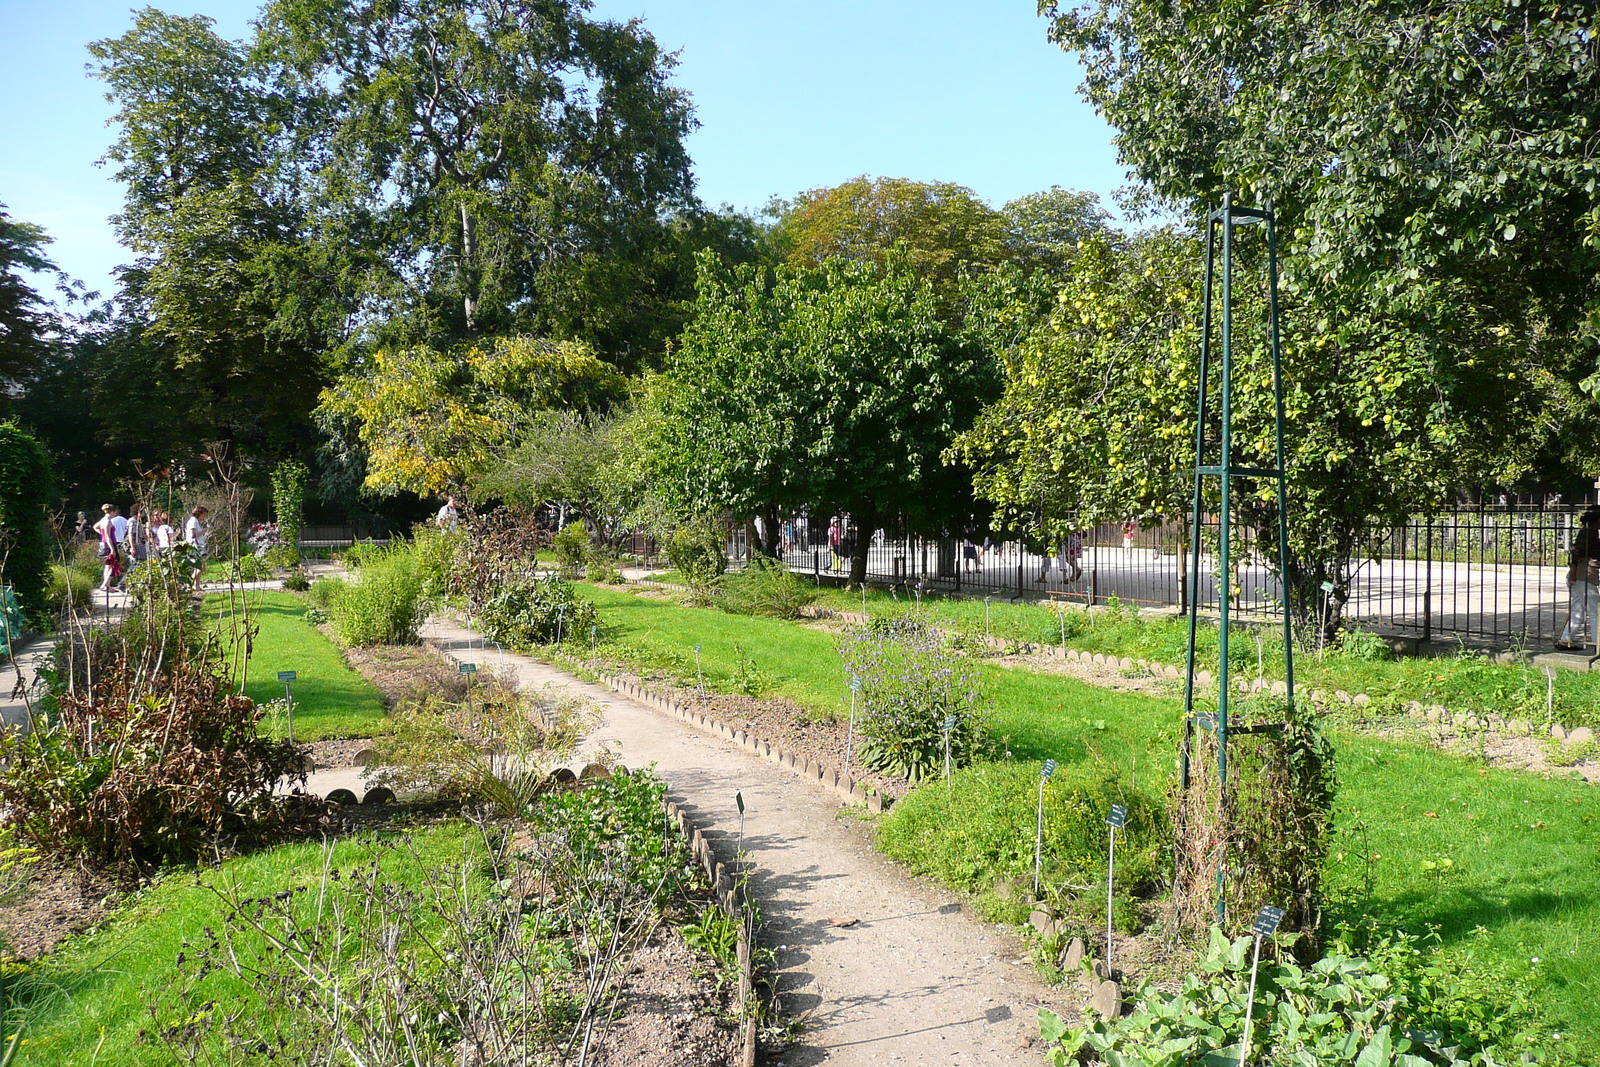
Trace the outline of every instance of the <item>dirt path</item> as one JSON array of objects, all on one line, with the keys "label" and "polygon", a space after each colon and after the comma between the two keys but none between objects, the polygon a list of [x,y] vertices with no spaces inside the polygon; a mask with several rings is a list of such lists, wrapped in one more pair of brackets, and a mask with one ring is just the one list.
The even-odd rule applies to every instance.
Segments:
[{"label": "dirt path", "polygon": [[[478,662],[483,669],[514,669],[522,686],[564,686],[601,705],[605,718],[590,740],[609,744],[628,767],[654,764],[677,800],[713,829],[720,856],[732,858],[740,827],[734,796],[741,792],[746,805],[742,845],[755,870],[750,886],[766,920],[761,944],[776,951],[782,1009],[806,1025],[796,1044],[770,1061],[792,1067],[824,1063],[846,1067],[884,1064],[965,1066],[1042,1063],[1037,1036],[1037,1009],[1042,1003],[1066,1013],[1070,997],[1037,981],[1015,934],[983,923],[964,910],[953,893],[910,877],[871,848],[869,828],[852,814],[841,814],[837,795],[683,723],[526,657],[475,647],[468,630],[433,619],[423,635],[457,658]],[[830,918],[855,917],[856,925],[835,929]]]}]

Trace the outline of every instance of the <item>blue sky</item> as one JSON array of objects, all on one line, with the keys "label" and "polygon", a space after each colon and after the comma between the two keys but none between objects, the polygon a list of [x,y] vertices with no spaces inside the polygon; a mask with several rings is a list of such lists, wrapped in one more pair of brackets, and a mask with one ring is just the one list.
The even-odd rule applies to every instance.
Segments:
[{"label": "blue sky", "polygon": [[[1032,0],[924,0],[813,0],[788,5],[741,0],[596,0],[594,15],[617,20],[639,15],[665,48],[681,51],[676,81],[692,93],[701,127],[689,140],[700,194],[706,202],[756,210],[770,198],[843,181],[860,174],[959,182],[993,204],[1055,185],[1098,192],[1105,200],[1127,180],[1110,144],[1111,131],[1076,94],[1081,71],[1074,59],[1047,42]],[[59,265],[91,286],[109,290],[110,269],[127,258],[105,220],[120,204],[121,190],[95,162],[114,135],[100,85],[85,75],[87,41],[121,34],[132,24],[129,0],[0,0],[0,199],[14,217],[41,224],[55,240],[49,251]],[[258,2],[191,0],[157,5],[179,14],[206,14],[230,39],[245,36]]]}]

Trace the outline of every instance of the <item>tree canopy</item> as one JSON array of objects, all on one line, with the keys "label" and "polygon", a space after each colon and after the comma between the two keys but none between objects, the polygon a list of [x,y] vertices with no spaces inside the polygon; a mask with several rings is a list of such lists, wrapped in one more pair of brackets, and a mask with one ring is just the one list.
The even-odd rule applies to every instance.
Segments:
[{"label": "tree canopy", "polygon": [[948,182],[922,182],[899,178],[862,176],[834,187],[801,192],[792,202],[777,202],[768,209],[778,216],[771,243],[787,263],[814,267],[833,257],[881,264],[897,246],[903,247],[910,266],[942,286],[952,285],[962,269],[994,267],[1007,259],[1006,221],[967,187]]},{"label": "tree canopy", "polygon": [[46,352],[54,318],[43,299],[23,272],[57,272],[43,250],[50,240],[41,227],[12,218],[0,203],[0,380],[13,382],[34,367]]},{"label": "tree canopy", "polygon": [[[766,517],[772,531],[778,514],[809,507],[814,515],[845,509],[866,534],[888,520],[902,519],[911,529],[940,529],[954,524],[965,497],[965,473],[945,466],[940,455],[997,389],[996,366],[981,344],[942,320],[931,282],[920,276],[904,254],[892,253],[881,263],[830,258],[817,267],[779,266],[772,286],[759,268],[730,266],[703,255],[696,311],[668,368],[649,394],[655,413],[644,452],[651,479],[685,514]],[[868,537],[857,538],[852,580],[864,580]]]},{"label": "tree canopy", "polygon": [[583,344],[524,338],[502,338],[490,343],[443,350],[420,346],[375,352],[371,367],[342,378],[325,392],[318,416],[327,422],[352,425],[367,452],[364,488],[382,494],[411,492],[423,495],[472,489],[497,455],[515,447],[538,413],[553,410],[601,412],[626,396],[626,380]]}]

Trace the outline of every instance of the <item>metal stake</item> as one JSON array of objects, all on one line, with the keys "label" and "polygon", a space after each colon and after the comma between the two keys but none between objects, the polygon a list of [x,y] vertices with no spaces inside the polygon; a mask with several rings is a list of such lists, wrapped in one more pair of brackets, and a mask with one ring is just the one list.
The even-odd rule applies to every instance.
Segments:
[{"label": "metal stake", "polygon": [[1247,1011],[1243,1035],[1240,1047],[1239,1067],[1245,1067],[1250,1048],[1252,1032],[1254,995],[1256,987],[1262,940],[1264,936],[1271,936],[1281,922],[1284,912],[1281,908],[1268,906],[1261,909],[1252,927],[1254,935],[1254,951],[1247,1000]]},{"label": "metal stake", "polygon": [[1040,890],[1042,864],[1043,808],[1045,784],[1052,778],[1058,763],[1052,759],[1046,759],[1041,769],[1036,822],[1036,843],[1033,888],[1035,899],[1038,895]]},{"label": "metal stake", "polygon": [[1121,804],[1113,804],[1107,819],[1109,836],[1108,859],[1107,914],[1107,937],[1105,954],[1106,975],[1109,979],[1113,972],[1113,953],[1114,931],[1113,917],[1114,895],[1114,864],[1116,831],[1121,828],[1125,827],[1128,814],[1127,808]]},{"label": "metal stake", "polygon": [[857,696],[863,686],[860,677],[856,675],[852,675],[849,682],[850,700],[850,711],[847,732],[847,739],[844,763],[844,768],[847,773],[850,769],[853,758],[853,741],[854,725],[856,717]]}]

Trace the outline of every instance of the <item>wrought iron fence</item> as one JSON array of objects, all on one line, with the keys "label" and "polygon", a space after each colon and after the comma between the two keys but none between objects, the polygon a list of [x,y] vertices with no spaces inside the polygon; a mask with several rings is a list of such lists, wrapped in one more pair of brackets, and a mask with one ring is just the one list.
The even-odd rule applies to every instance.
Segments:
[{"label": "wrought iron fence", "polygon": [[[1567,616],[1566,562],[1584,505],[1464,507],[1370,532],[1353,571],[1344,615],[1359,625],[1427,638],[1454,635],[1499,645],[1546,642],[1560,635]],[[1081,532],[1081,553],[1061,552],[1061,546],[989,539],[900,537],[874,530],[868,553],[868,580],[977,594],[1093,604],[1111,601],[1214,612],[1221,584],[1211,552],[1203,549],[1199,591],[1187,589],[1187,525],[1173,522],[1142,529],[1130,524],[1106,523]],[[796,573],[837,578],[849,573],[848,544],[836,552],[830,544],[828,519],[786,523],[780,556]],[[1237,611],[1270,618],[1282,609],[1276,572],[1260,556],[1236,552],[1236,569],[1227,584]],[[737,530],[729,542],[729,558],[737,567],[749,556],[746,534]],[[1215,545],[1213,532],[1201,543]],[[1215,530],[1214,515],[1205,524]]]}]

